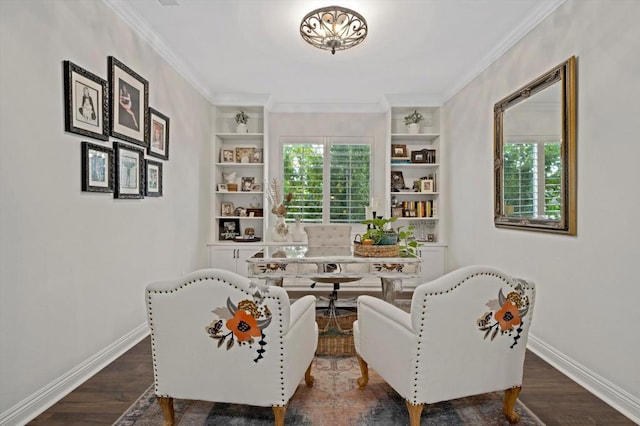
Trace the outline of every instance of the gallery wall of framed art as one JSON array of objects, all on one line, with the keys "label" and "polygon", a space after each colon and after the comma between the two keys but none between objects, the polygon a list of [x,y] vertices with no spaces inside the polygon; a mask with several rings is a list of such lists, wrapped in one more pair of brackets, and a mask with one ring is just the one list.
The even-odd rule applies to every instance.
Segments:
[{"label": "gallery wall of framed art", "polygon": [[98,140],[98,143],[81,141],[81,192],[112,193],[114,198],[127,199],[139,199],[163,196],[163,163],[157,159],[168,161],[169,157],[170,127],[170,118],[149,105],[149,81],[114,56],[107,56],[107,80],[68,60],[63,60],[64,116],[65,131]]}]

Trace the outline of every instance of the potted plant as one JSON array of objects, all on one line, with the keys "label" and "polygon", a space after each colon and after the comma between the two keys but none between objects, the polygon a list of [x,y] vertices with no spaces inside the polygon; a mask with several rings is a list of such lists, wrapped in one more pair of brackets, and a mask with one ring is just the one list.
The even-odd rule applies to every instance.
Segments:
[{"label": "potted plant", "polygon": [[405,230],[403,225],[395,229],[389,225],[396,221],[397,217],[381,218],[368,219],[360,223],[371,225],[362,237],[362,244],[385,245],[389,245],[398,244],[402,254],[417,255],[417,248],[421,245],[413,237],[414,226],[410,225]]},{"label": "potted plant", "polygon": [[244,111],[239,111],[235,116],[235,121],[237,125],[236,130],[237,133],[247,133],[248,129],[247,125],[249,117]]},{"label": "potted plant", "polygon": [[408,133],[415,134],[419,133],[420,128],[419,127],[419,123],[425,118],[422,114],[416,110],[404,117],[405,126],[407,124]]}]

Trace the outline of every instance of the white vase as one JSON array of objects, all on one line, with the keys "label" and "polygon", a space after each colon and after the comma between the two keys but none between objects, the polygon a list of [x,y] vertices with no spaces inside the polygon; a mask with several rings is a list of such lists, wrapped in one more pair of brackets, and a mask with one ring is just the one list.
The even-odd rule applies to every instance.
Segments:
[{"label": "white vase", "polygon": [[247,124],[243,123],[238,123],[236,128],[236,132],[239,133],[248,133],[248,128]]},{"label": "white vase", "polygon": [[271,233],[272,235],[272,240],[275,242],[284,242],[288,241],[289,237],[289,231],[288,226],[285,221],[283,216],[277,216],[276,221],[273,228]]},{"label": "white vase", "polygon": [[418,134],[420,130],[420,127],[418,123],[411,123],[407,125],[407,130],[409,134]]},{"label": "white vase", "polygon": [[295,220],[295,224],[291,232],[292,240],[292,241],[297,242],[303,242],[305,238],[305,233],[301,223],[301,219],[300,218],[296,218]]}]

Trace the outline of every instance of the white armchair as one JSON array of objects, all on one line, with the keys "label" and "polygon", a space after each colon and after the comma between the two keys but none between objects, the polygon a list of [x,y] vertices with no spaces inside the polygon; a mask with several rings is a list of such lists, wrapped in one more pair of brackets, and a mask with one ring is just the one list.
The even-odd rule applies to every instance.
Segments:
[{"label": "white armchair", "polygon": [[287,404],[304,376],[307,386],[312,386],[311,365],[317,345],[318,328],[315,319],[315,297],[308,295],[291,304],[285,290],[279,287],[269,287],[252,283],[246,278],[232,272],[215,269],[204,269],[175,280],[152,283],[146,287],[146,304],[151,336],[155,383],[155,391],[167,425],[174,425],[173,398],[199,400],[273,407],[276,425],[283,425]]},{"label": "white armchair", "polygon": [[521,388],[524,359],[535,299],[535,285],[522,279],[515,279],[496,269],[484,266],[470,266],[454,271],[435,280],[418,286],[413,293],[410,314],[375,297],[363,296],[358,297],[358,319],[353,326],[355,346],[362,374],[357,383],[362,390],[368,382],[368,365],[372,368],[397,392],[405,399],[411,425],[419,425],[423,405],[490,392],[505,390],[503,412],[508,421],[515,424],[520,416],[513,409]]}]

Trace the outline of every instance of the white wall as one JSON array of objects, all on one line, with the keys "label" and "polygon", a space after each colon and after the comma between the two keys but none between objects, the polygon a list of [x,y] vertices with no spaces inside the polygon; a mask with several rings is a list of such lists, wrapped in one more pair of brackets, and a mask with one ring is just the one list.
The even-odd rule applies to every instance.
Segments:
[{"label": "white wall", "polygon": [[[535,281],[539,290],[531,333],[538,344],[536,349],[628,414],[640,421],[640,336],[637,326],[640,322],[640,287],[635,267],[640,259],[640,232],[637,225],[640,208],[637,173],[640,148],[637,123],[640,116],[640,28],[640,2],[633,0],[606,1],[569,0],[445,105],[448,152],[451,220],[449,255],[451,268],[472,264],[490,264]],[[495,228],[493,224],[493,104],[571,56],[576,54],[578,65],[578,133],[578,227],[576,238]]]},{"label": "white wall", "polygon": [[[145,332],[144,286],[151,281],[173,277],[206,265],[208,230],[210,105],[101,1],[1,0],[0,5],[0,389],[0,417],[16,404],[35,400],[54,383],[137,330]],[[107,57],[111,54],[150,81],[150,105],[170,117],[170,159],[164,162],[164,197],[139,200],[114,200],[111,194],[81,193],[81,141],[88,140],[108,147],[112,144],[64,132],[62,61],[66,59],[107,80]]]}]

